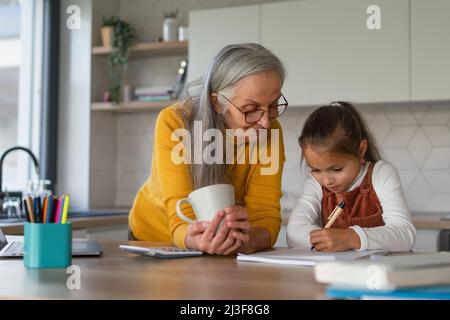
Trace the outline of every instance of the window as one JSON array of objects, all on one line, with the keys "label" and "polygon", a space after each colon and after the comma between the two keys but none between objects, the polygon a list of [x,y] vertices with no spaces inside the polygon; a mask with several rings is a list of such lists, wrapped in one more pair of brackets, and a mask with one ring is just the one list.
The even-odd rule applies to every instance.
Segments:
[{"label": "window", "polygon": [[[11,146],[19,145],[29,148],[38,156],[40,135],[40,115],[42,107],[41,91],[42,75],[43,0],[0,0],[0,155]],[[12,152],[5,160],[3,171],[3,191],[6,189],[10,191],[23,190],[30,178],[36,178],[35,173],[31,169],[31,163],[28,155],[21,152]]]}]

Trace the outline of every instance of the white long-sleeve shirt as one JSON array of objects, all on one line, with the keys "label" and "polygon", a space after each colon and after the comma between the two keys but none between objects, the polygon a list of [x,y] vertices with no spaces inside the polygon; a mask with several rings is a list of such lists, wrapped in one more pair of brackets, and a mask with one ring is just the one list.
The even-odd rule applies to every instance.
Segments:
[{"label": "white long-sleeve shirt", "polygon": [[[360,250],[377,249],[383,249],[393,252],[410,251],[414,245],[416,230],[412,223],[409,209],[404,195],[402,189],[398,172],[392,165],[384,161],[378,161],[374,166],[372,177],[372,184],[380,202],[383,211],[382,215],[385,225],[371,228],[363,228],[356,225],[350,227],[358,234],[361,244]],[[287,242],[289,247],[301,247],[308,249],[312,246],[310,242],[310,232],[321,227],[321,211],[322,207],[321,202],[323,197],[322,188],[315,178],[310,174],[305,183],[302,196],[289,218],[287,229]],[[367,172],[369,165],[367,162],[361,169],[358,175],[350,187],[347,191],[351,191],[360,186]]]}]

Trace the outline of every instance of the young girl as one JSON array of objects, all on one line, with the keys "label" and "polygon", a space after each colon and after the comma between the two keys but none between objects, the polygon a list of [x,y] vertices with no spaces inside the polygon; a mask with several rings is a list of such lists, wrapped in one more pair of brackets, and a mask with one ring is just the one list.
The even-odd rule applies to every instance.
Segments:
[{"label": "young girl", "polygon": [[[289,247],[302,247],[306,249],[314,248],[319,251],[334,251],[378,249],[385,249],[393,252],[411,250],[415,240],[415,231],[401,186],[399,176],[395,168],[387,162],[382,161],[374,140],[361,116],[349,102],[335,102],[330,105],[321,107],[313,112],[308,118],[303,128],[299,141],[303,157],[312,174],[305,183],[302,195],[297,206],[290,216],[287,229],[287,240]],[[342,202],[346,205],[330,228],[323,228],[329,222],[328,218],[337,205]]]}]

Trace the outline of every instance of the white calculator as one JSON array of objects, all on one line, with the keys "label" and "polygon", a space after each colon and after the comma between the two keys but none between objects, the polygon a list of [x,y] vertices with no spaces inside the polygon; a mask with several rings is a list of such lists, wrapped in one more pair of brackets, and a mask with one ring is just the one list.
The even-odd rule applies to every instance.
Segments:
[{"label": "white calculator", "polygon": [[159,258],[176,258],[191,257],[200,256],[204,253],[201,251],[190,249],[183,249],[175,247],[143,247],[124,245],[119,245],[120,249],[127,252],[137,253],[138,254]]}]

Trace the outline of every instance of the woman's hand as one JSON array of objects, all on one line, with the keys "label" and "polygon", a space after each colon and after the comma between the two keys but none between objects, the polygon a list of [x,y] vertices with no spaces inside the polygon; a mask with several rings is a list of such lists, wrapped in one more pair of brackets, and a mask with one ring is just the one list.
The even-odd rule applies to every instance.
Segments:
[{"label": "woman's hand", "polygon": [[[242,244],[241,240],[236,239],[224,219],[225,215],[225,211],[221,211],[216,214],[211,222],[200,221],[188,226],[187,234],[185,242],[188,248],[196,249],[211,254],[217,254],[226,255],[236,251]],[[225,223],[221,224],[222,220]]]},{"label": "woman's hand", "polygon": [[236,240],[241,242],[242,244],[237,250],[237,252],[244,253],[251,253],[266,249],[271,247],[271,235],[266,229],[255,226],[251,227],[248,218],[248,214],[246,208],[241,206],[232,206],[224,209],[225,213],[225,219],[228,228],[231,228],[230,233]]},{"label": "woman's hand", "polygon": [[310,241],[311,243],[317,251],[333,252],[344,251],[354,249],[359,249],[361,246],[360,240],[358,235],[353,229],[349,228],[331,228],[327,229],[321,229],[315,230],[310,233]]},{"label": "woman's hand", "polygon": [[248,218],[248,214],[245,208],[239,205],[235,206],[228,207],[224,209],[225,215],[226,226],[232,230],[230,232],[236,240],[240,240],[245,245],[249,240],[249,236],[250,224]]}]

